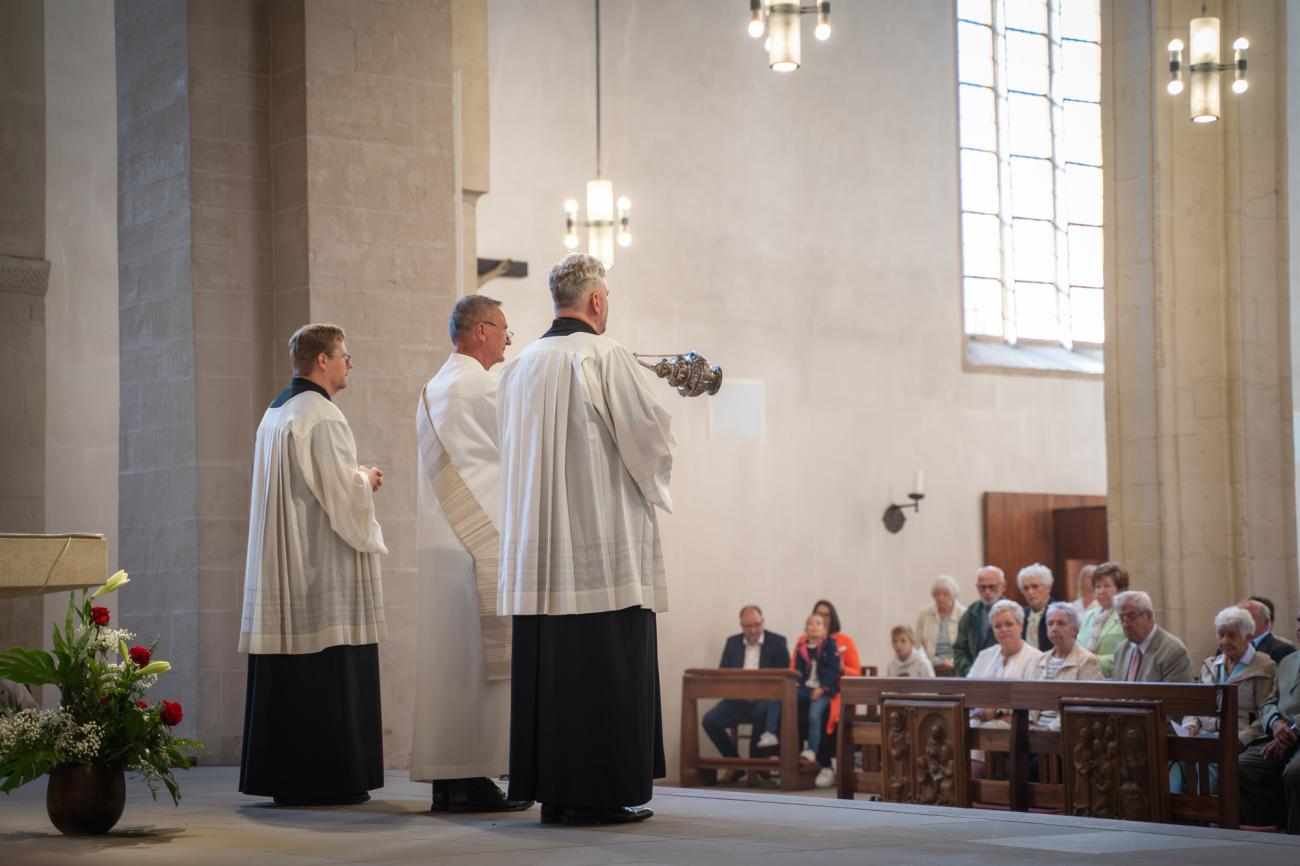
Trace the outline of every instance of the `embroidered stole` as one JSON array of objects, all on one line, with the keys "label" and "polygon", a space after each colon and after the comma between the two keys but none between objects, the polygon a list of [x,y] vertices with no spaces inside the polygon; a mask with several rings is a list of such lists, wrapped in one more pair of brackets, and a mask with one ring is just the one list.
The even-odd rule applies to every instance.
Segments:
[{"label": "embroidered stole", "polygon": [[[440,505],[457,536],[471,553],[474,564],[485,673],[488,680],[509,680],[511,671],[511,617],[497,615],[497,601],[499,570],[499,531],[466,484],[462,476],[452,462],[444,444],[432,468],[433,486]],[[421,390],[421,403],[436,439],[437,433],[428,404],[426,392]]]}]

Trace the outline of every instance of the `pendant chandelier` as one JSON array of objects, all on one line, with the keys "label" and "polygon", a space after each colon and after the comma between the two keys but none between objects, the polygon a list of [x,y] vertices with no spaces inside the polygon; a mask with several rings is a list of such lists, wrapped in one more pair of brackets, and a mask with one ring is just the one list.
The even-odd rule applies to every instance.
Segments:
[{"label": "pendant chandelier", "polygon": [[1171,77],[1166,89],[1170,95],[1178,95],[1184,90],[1183,69],[1185,64],[1190,82],[1190,119],[1197,123],[1213,123],[1220,117],[1220,73],[1231,69],[1234,74],[1232,90],[1235,94],[1245,93],[1249,85],[1245,76],[1247,65],[1245,53],[1249,46],[1248,40],[1242,36],[1233,43],[1234,58],[1231,64],[1220,64],[1220,19],[1207,15],[1207,6],[1203,1],[1201,17],[1191,19],[1189,29],[1189,62],[1184,64],[1183,55],[1185,47],[1182,40],[1175,38],[1169,44],[1170,61],[1169,66]]},{"label": "pendant chandelier", "polygon": [[797,70],[801,63],[801,32],[800,15],[805,14],[815,14],[818,20],[813,34],[818,41],[826,41],[832,32],[829,20],[830,2],[821,2],[807,6],[785,0],[750,0],[750,20],[748,26],[748,34],[756,39],[768,34],[765,43],[770,69],[779,72],[791,72]]},{"label": "pendant chandelier", "polygon": [[601,41],[600,0],[595,0],[596,91],[596,176],[586,183],[586,219],[582,222],[579,217],[579,202],[571,197],[564,204],[566,215],[566,228],[563,240],[566,247],[572,250],[579,246],[578,227],[587,229],[587,251],[601,260],[607,270],[613,268],[615,243],[625,248],[631,244],[630,221],[630,200],[626,197],[615,199],[613,182],[602,175],[601,104]]}]

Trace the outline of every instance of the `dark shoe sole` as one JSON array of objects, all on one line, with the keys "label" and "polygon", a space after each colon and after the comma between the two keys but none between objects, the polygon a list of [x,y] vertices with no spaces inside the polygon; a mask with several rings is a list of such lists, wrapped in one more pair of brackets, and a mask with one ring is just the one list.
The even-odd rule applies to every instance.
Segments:
[{"label": "dark shoe sole", "polygon": [[562,824],[570,826],[585,826],[611,824],[623,824],[641,822],[653,817],[653,811],[647,808],[642,808],[634,812],[593,812],[585,810],[565,809],[561,812],[543,811],[541,815],[541,824]]}]

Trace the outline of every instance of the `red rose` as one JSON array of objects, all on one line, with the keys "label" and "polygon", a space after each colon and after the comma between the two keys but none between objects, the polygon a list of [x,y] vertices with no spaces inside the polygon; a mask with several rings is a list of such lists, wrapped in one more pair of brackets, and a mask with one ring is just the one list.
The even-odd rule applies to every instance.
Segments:
[{"label": "red rose", "polygon": [[101,705],[107,704],[109,700],[108,696],[99,696],[98,700]]},{"label": "red rose", "polygon": [[143,709],[147,709],[148,706],[146,702],[142,701],[137,701],[138,708]]},{"label": "red rose", "polygon": [[183,719],[182,706],[178,703],[162,699],[161,721],[168,726],[174,726],[180,723]]},{"label": "red rose", "polygon": [[105,626],[109,624],[110,616],[110,612],[108,608],[100,606],[96,606],[91,608],[90,621],[97,626]]},{"label": "red rose", "polygon": [[138,667],[143,667],[149,664],[151,658],[151,654],[149,650],[142,646],[134,646],[129,651],[129,656],[131,661]]}]

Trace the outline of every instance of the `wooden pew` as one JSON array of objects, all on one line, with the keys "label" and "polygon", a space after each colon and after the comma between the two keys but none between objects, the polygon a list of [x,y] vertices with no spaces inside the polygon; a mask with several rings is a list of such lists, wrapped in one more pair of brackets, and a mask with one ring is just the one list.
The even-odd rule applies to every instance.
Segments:
[{"label": "wooden pew", "polygon": [[[1031,808],[1116,818],[1142,814],[1146,820],[1213,822],[1232,829],[1238,826],[1237,736],[1236,685],[974,680],[955,678],[863,678],[842,679],[843,720],[838,732],[837,795],[850,800],[857,791],[906,802],[939,802],[937,784],[919,789],[900,770],[890,771],[903,755],[912,761],[911,776],[925,776],[914,764],[946,743],[964,755],[954,772],[943,774],[956,806],[977,802],[1023,811]],[[1186,715],[1217,716],[1224,735],[1217,738],[1181,738],[1172,733],[1165,721]],[[969,777],[969,749],[1006,754],[1007,779],[977,779]],[[968,710],[977,707],[1010,709],[1008,728],[969,728],[953,722]],[[1199,767],[1186,794],[1169,793],[1169,761],[1186,761]],[[1029,711],[1062,710],[1063,732],[1030,730]],[[1208,793],[1208,763],[1219,764],[1218,794]],[[1030,754],[1039,754],[1039,782],[1029,782]],[[935,741],[911,742],[923,727]],[[1061,759],[1065,778],[1044,765]],[[855,768],[857,750],[863,750],[863,771]],[[1108,798],[1097,798],[1099,780]],[[884,707],[888,718],[873,717]],[[1062,741],[1071,743],[1068,755]]]},{"label": "wooden pew", "polygon": [[[798,730],[797,701],[798,672],[788,669],[688,669],[683,674],[680,755],[680,784],[684,787],[716,784],[717,770],[779,771],[781,790],[799,790],[813,787],[813,781],[819,769],[815,764],[804,765],[799,758],[800,746]],[[746,700],[750,701],[775,699],[781,702],[779,737],[779,757],[701,757],[698,700],[715,698]]]}]

